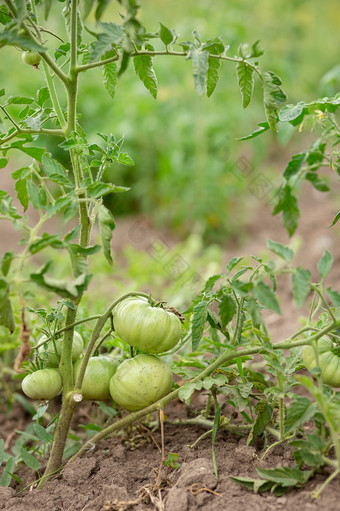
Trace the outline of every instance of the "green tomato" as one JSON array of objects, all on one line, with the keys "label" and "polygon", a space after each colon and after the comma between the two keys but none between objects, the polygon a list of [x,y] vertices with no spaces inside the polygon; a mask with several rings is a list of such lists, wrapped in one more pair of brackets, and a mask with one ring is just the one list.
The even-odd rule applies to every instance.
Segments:
[{"label": "green tomato", "polygon": [[38,66],[41,61],[41,57],[39,53],[32,51],[26,51],[22,53],[22,59],[24,63],[34,67],[38,67]]},{"label": "green tomato", "polygon": [[168,351],[177,344],[182,334],[182,327],[181,322],[177,315],[160,307],[155,307],[151,305],[145,297],[129,297],[118,304],[114,310],[114,324],[115,330],[119,337],[132,346],[147,353],[160,353]]},{"label": "green tomato", "polygon": [[[42,360],[45,367],[58,367],[59,365],[62,347],[62,341],[59,339],[55,341],[56,351],[52,340],[39,347],[38,350],[39,358]],[[79,357],[83,351],[84,347],[84,343],[83,339],[79,333],[75,332],[74,333],[72,349],[72,362],[75,362]],[[47,338],[44,334],[39,340],[39,344]]]},{"label": "green tomato", "polygon": [[[100,355],[101,356],[91,357],[88,362],[83,381],[81,391],[84,400],[93,400],[104,401],[110,399],[110,394],[109,387],[110,381],[121,361],[120,360],[110,356]],[[81,362],[81,358],[74,363],[74,381],[77,378]]]},{"label": "green tomato", "polygon": [[[340,387],[340,349],[328,336],[322,336],[318,342],[319,362],[319,366],[321,370],[321,378],[324,384],[328,384],[334,387]],[[309,371],[317,367],[314,350],[312,346],[305,346],[303,349],[303,360],[306,367]]]},{"label": "green tomato", "polygon": [[61,392],[62,386],[62,379],[60,374],[57,369],[50,368],[48,369],[42,369],[29,374],[23,379],[22,384],[22,389],[25,394],[32,399],[45,399],[49,400],[56,396]]},{"label": "green tomato", "polygon": [[124,361],[117,369],[110,382],[110,393],[113,400],[121,406],[130,411],[134,411],[142,409],[158,400],[168,394],[171,388],[173,380],[172,373],[167,363],[155,356],[144,354],[140,354],[135,357]]}]

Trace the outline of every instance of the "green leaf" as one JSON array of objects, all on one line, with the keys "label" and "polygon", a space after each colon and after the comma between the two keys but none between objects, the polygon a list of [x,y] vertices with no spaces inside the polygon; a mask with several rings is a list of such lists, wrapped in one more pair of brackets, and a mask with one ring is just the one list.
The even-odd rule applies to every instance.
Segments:
[{"label": "green leaf", "polygon": [[340,295],[338,291],[334,290],[333,291],[331,287],[328,287],[327,290],[328,295],[330,298],[332,302],[336,307],[340,308]]},{"label": "green leaf", "polygon": [[39,439],[41,441],[45,444],[50,443],[52,443],[53,439],[53,435],[47,431],[44,427],[37,423],[34,426],[34,428],[35,432]]},{"label": "green leaf", "polygon": [[10,293],[9,286],[6,280],[0,277],[0,325],[4,326],[9,329],[12,334],[15,328],[15,322],[14,318],[11,304],[9,294]]},{"label": "green leaf", "polygon": [[16,28],[12,30],[6,30],[0,33],[0,47],[6,45],[10,45],[17,46],[25,50],[30,50],[40,52],[45,52],[47,49],[36,42],[30,37],[19,33]]},{"label": "green leaf", "polygon": [[307,422],[312,419],[317,409],[316,404],[310,401],[308,398],[297,395],[294,395],[293,399],[290,405],[287,409],[285,420],[285,434],[287,435],[296,430],[300,427]]},{"label": "green leaf", "polygon": [[174,39],[174,36],[171,30],[169,29],[161,23],[160,24],[160,30],[159,32],[160,38],[164,45],[167,46],[173,43]]},{"label": "green leaf", "polygon": [[11,144],[11,148],[14,148],[19,150],[23,152],[29,156],[37,160],[37,161],[41,161],[42,156],[45,152],[45,148],[35,147],[36,146],[27,147],[23,145],[26,141],[19,140],[17,141],[16,141]]},{"label": "green leaf", "polygon": [[110,3],[111,0],[97,0],[97,7],[95,13],[95,17],[96,21],[100,20],[105,10]]},{"label": "green leaf", "polygon": [[236,68],[238,85],[241,93],[243,108],[246,108],[249,104],[253,94],[254,86],[254,72],[253,68],[249,66],[246,62],[238,62]]},{"label": "green leaf", "polygon": [[178,395],[179,399],[183,401],[187,404],[189,404],[192,396],[196,388],[196,384],[193,382],[188,382],[183,384],[180,389]]},{"label": "green leaf", "polygon": [[256,466],[256,470],[260,477],[269,481],[274,482],[281,485],[285,487],[293,486],[302,487],[314,473],[314,470],[307,471],[303,471],[296,467],[282,467],[267,469],[263,469]]},{"label": "green leaf", "polygon": [[301,102],[295,105],[286,105],[282,108],[280,109],[279,114],[279,120],[283,122],[288,122],[292,121],[296,119],[301,115],[305,108],[305,103]]},{"label": "green leaf", "polygon": [[305,179],[309,181],[315,189],[321,192],[326,192],[330,190],[329,186],[325,180],[325,178],[322,178],[315,173],[313,172],[308,172],[304,175]]},{"label": "green leaf", "polygon": [[51,263],[49,262],[46,264],[36,272],[30,274],[31,280],[42,287],[63,297],[64,298],[69,298],[71,299],[80,297],[89,284],[91,277],[91,275],[85,273],[80,275],[73,281],[57,279],[50,277],[44,275],[50,269]]},{"label": "green leaf", "polygon": [[274,253],[288,262],[291,262],[294,256],[294,252],[290,247],[283,245],[268,238],[266,239],[268,249],[272,251]]},{"label": "green leaf", "polygon": [[271,422],[273,414],[273,409],[271,405],[265,401],[259,401],[256,406],[255,411],[256,409],[256,419],[249,434],[247,441],[247,445],[249,445],[262,435],[265,430],[266,426]]},{"label": "green leaf", "polygon": [[7,276],[8,273],[12,262],[14,257],[14,252],[12,251],[5,253],[1,261],[1,270],[4,276]]},{"label": "green leaf", "polygon": [[333,226],[339,221],[340,217],[340,211],[338,211],[333,221],[330,225],[329,227],[332,227]]},{"label": "green leaf", "polygon": [[13,457],[9,457],[7,461],[1,477],[0,480],[0,486],[9,487],[12,478],[11,474],[14,472],[15,464],[15,460]]},{"label": "green leaf", "polygon": [[272,72],[268,71],[263,73],[263,80],[262,80],[264,95],[264,104],[267,120],[270,127],[273,131],[277,131],[276,124],[278,107],[279,108],[287,99],[285,94],[280,86],[282,83],[279,77]]},{"label": "green leaf", "polygon": [[21,179],[15,182],[15,189],[17,193],[17,196],[20,202],[24,209],[25,212],[28,206],[29,200],[27,189],[27,183],[26,179]]},{"label": "green leaf", "polygon": [[83,19],[85,20],[89,15],[96,1],[97,0],[83,0],[82,5],[83,3],[82,7]]},{"label": "green leaf", "polygon": [[152,66],[152,57],[147,55],[143,55],[141,56],[137,56],[133,59],[135,71],[137,75],[154,98],[156,99],[157,95],[157,91],[158,85],[156,76]]},{"label": "green leaf", "polygon": [[118,161],[119,163],[127,166],[131,166],[135,165],[134,161],[133,160],[127,153],[123,152],[119,154]]},{"label": "green leaf", "polygon": [[292,193],[292,188],[287,184],[280,188],[278,195],[278,199],[273,211],[274,216],[280,212],[282,212],[283,216],[283,222],[290,236],[293,235],[298,225],[299,215],[300,217],[300,211],[298,206],[296,197]]},{"label": "green leaf", "polygon": [[34,208],[38,210],[41,209],[42,204],[41,203],[41,197],[39,193],[39,190],[36,184],[34,184],[31,180],[27,180],[27,191],[29,199],[31,202]]},{"label": "green leaf", "polygon": [[115,62],[110,62],[112,63],[105,64],[103,67],[104,81],[104,85],[107,91],[111,97],[113,99],[115,95],[115,91],[117,83],[118,71],[117,66]]},{"label": "green leaf", "polygon": [[311,273],[309,270],[305,270],[298,267],[292,275],[292,288],[294,300],[297,306],[298,307],[302,306],[310,290],[311,277]]},{"label": "green leaf", "polygon": [[207,320],[208,310],[208,303],[204,301],[200,301],[193,309],[192,324],[192,351],[196,351],[201,340],[204,332],[205,324]]},{"label": "green leaf", "polygon": [[226,272],[229,273],[232,271],[243,258],[244,257],[233,257],[229,262],[226,269]]},{"label": "green leaf", "polygon": [[235,139],[240,141],[252,139],[256,137],[269,130],[270,128],[269,123],[265,121],[258,124],[259,128],[248,135],[247,135],[243,137],[237,138]]},{"label": "green leaf", "polygon": [[229,476],[229,479],[243,486],[257,494],[263,492],[268,491],[273,487],[273,483],[265,480],[251,478],[249,477],[243,477]]},{"label": "green leaf", "polygon": [[0,158],[0,169],[2,169],[6,167],[8,162],[8,159],[6,158]]},{"label": "green leaf", "polygon": [[292,156],[291,160],[289,162],[287,167],[284,172],[284,177],[287,179],[298,173],[298,172],[301,168],[306,160],[307,154],[308,153],[303,152]]},{"label": "green leaf", "polygon": [[317,264],[317,268],[319,272],[322,279],[324,279],[328,274],[331,269],[334,260],[332,255],[326,248],[324,252]]},{"label": "green leaf", "polygon": [[43,169],[47,176],[51,176],[56,174],[60,175],[67,176],[67,173],[64,167],[56,160],[52,158],[47,154],[46,153],[42,156],[41,160],[41,164],[42,162]]},{"label": "green leaf", "polygon": [[210,97],[213,93],[216,87],[219,77],[219,69],[221,65],[221,63],[220,59],[209,56],[208,62],[207,81],[207,96]]},{"label": "green leaf", "polygon": [[255,286],[254,291],[255,296],[262,305],[269,309],[281,314],[280,307],[277,299],[275,294],[271,288],[266,284],[262,282],[258,282]]},{"label": "green leaf", "polygon": [[29,245],[29,249],[31,253],[31,254],[35,254],[39,252],[45,248],[49,246],[59,249],[64,247],[64,243],[61,241],[59,236],[57,235],[49,235],[48,233],[44,233],[41,238],[40,238]]},{"label": "green leaf", "polygon": [[104,255],[110,265],[112,265],[113,261],[111,253],[111,246],[112,232],[115,228],[115,223],[114,218],[112,214],[104,205],[100,205],[98,212],[98,219],[101,241],[103,248]]},{"label": "green leaf", "polygon": [[31,469],[36,471],[40,469],[41,465],[39,461],[28,451],[23,447],[21,447],[20,450],[20,455],[22,459],[23,462]]},{"label": "green leaf", "polygon": [[209,66],[209,54],[206,52],[202,52],[194,49],[190,52],[190,56],[192,60],[192,65],[194,81],[195,89],[199,95],[204,95],[206,91],[207,87],[207,77]]},{"label": "green leaf", "polygon": [[234,301],[230,296],[226,295],[224,295],[219,303],[219,313],[222,325],[224,329],[230,321],[231,321],[234,316],[236,312],[236,305]]}]

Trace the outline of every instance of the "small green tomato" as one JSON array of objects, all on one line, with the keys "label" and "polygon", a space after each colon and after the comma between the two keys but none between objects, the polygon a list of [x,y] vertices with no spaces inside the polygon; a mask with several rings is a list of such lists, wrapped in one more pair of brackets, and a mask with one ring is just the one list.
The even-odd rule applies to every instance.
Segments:
[{"label": "small green tomato", "polygon": [[57,369],[50,368],[48,369],[44,369],[38,370],[28,375],[23,379],[22,384],[22,389],[25,394],[32,399],[39,400],[44,399],[49,400],[56,396],[61,392],[62,386],[62,379],[60,374]]},{"label": "small green tomato", "polygon": [[[55,347],[53,341],[49,341],[38,348],[38,353],[39,357],[42,361],[45,367],[58,367],[59,365],[62,347],[62,341],[59,339],[55,341]],[[79,357],[83,351],[84,347],[84,343],[83,339],[79,333],[75,332],[74,333],[72,349],[72,362],[75,362]],[[44,335],[38,340],[39,344],[48,338]]]},{"label": "small green tomato", "polygon": [[22,54],[22,59],[25,64],[32,66],[36,68],[38,67],[40,62],[41,62],[41,58],[40,54],[34,51],[24,51]]}]

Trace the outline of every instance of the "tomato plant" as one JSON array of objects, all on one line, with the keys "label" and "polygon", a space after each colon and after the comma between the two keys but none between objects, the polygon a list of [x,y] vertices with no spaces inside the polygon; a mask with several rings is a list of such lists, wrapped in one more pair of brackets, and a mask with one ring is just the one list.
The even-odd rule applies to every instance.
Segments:
[{"label": "tomato plant", "polygon": [[[104,201],[111,194],[124,194],[128,188],[104,181],[104,174],[119,165],[132,166],[134,162],[124,149],[122,136],[100,133],[94,141],[86,131],[86,120],[79,115],[78,94],[82,75],[100,70],[104,77],[104,85],[112,98],[122,75],[133,70],[153,98],[157,97],[158,84],[153,60],[166,56],[191,62],[195,92],[209,97],[216,91],[222,62],[235,67],[243,108],[247,107],[252,99],[256,80],[261,85],[266,119],[248,139],[270,130],[277,131],[277,121],[300,124],[305,116],[314,116],[318,110],[327,118],[327,125],[319,143],[292,159],[284,174],[284,181],[277,194],[274,213],[281,213],[291,235],[296,228],[299,217],[295,192],[300,181],[307,178],[317,189],[326,189],[315,172],[326,162],[336,160],[336,154],[326,155],[326,145],[337,140],[339,130],[334,115],[340,103],[339,97],[310,104],[288,105],[280,110],[287,99],[275,72],[260,69],[259,60],[263,52],[258,43],[240,45],[237,53],[230,54],[229,45],[219,36],[204,41],[196,30],[189,41],[179,41],[176,32],[161,24],[157,32],[144,27],[138,16],[138,1],[119,0],[120,23],[101,21],[109,2],[69,0],[60,14],[60,1],[53,6],[65,22],[64,39],[47,27],[52,1],[7,1],[1,4],[1,46],[13,46],[39,55],[41,85],[33,96],[16,96],[0,89],[2,123],[0,136],[1,166],[5,167],[11,154],[18,151],[25,160],[23,166],[12,173],[19,205],[15,206],[12,195],[0,190],[0,216],[22,233],[22,251],[7,251],[1,260],[0,295],[0,325],[18,336],[22,345],[17,366],[30,365],[34,371],[23,380],[23,390],[34,399],[50,399],[62,391],[62,402],[53,436],[53,444],[45,472],[39,483],[39,489],[61,469],[69,432],[76,407],[82,398],[102,400],[108,398],[108,384],[112,399],[132,413],[105,426],[80,448],[71,460],[82,455],[102,438],[163,407],[177,397],[189,404],[194,391],[207,391],[208,400],[203,419],[210,427],[214,441],[218,427],[246,433],[248,445],[269,434],[274,441],[268,448],[290,440],[299,434],[307,416],[323,433],[324,444],[319,447],[320,461],[306,473],[302,464],[312,463],[305,453],[310,449],[308,436],[296,448],[298,483],[304,483],[326,463],[334,468],[331,478],[340,473],[339,422],[335,411],[338,397],[294,375],[303,368],[301,348],[331,335],[338,339],[340,296],[337,289],[322,287],[334,261],[327,249],[317,264],[321,282],[313,282],[311,271],[293,264],[293,248],[268,239],[266,257],[233,257],[224,271],[210,277],[184,313],[184,327],[173,309],[153,300],[149,294],[131,291],[114,300],[105,311],[91,316],[84,312],[84,297],[93,276],[89,268],[89,259],[101,251],[109,265],[113,264],[111,241],[116,220]],[[297,307],[304,305],[312,294],[309,314],[303,326],[282,342],[274,342],[263,313],[282,314],[276,288],[281,275],[291,275],[293,297]],[[116,370],[116,364],[93,355],[104,352],[108,338],[123,357],[132,357],[134,349],[148,352],[125,360]],[[36,356],[27,363],[33,315],[47,328],[33,322],[33,339],[43,330],[45,336]],[[52,264],[57,256],[37,267],[36,261],[52,251],[68,263],[71,272]],[[309,390],[316,403],[304,402],[292,391],[299,381]],[[245,422],[233,424],[234,416],[223,416],[222,407],[225,403],[234,408]],[[46,232],[57,214],[63,216],[62,232]],[[86,348],[74,329],[86,329],[86,323],[92,324]],[[263,357],[265,375],[255,369],[254,354]],[[25,213],[29,206],[38,212],[36,224]],[[52,295],[57,305],[47,309],[40,306]],[[162,359],[151,354],[162,352],[173,361],[172,368]],[[277,481],[265,479],[263,485],[268,489],[277,490]],[[330,445],[334,445],[337,460],[327,458]],[[182,385],[173,384],[172,369],[182,380]],[[36,370],[40,358],[45,366],[59,366]],[[183,331],[180,354],[174,352]],[[96,25],[92,27],[89,15],[93,9]],[[282,487],[291,485],[290,471]],[[47,150],[47,140],[52,140],[53,152]],[[39,303],[35,309],[30,306],[34,300]]]},{"label": "tomato plant", "polygon": [[22,389],[24,393],[28,396],[33,399],[51,399],[56,396],[61,392],[62,388],[62,379],[60,373],[57,369],[50,368],[46,369],[42,369],[34,372],[27,375],[22,382]]},{"label": "tomato plant", "polygon": [[171,388],[173,379],[170,367],[162,360],[153,355],[140,354],[133,358],[124,361],[117,369],[110,382],[110,393],[113,400],[126,409],[130,411],[140,410],[152,404],[168,394]]},{"label": "tomato plant", "polygon": [[182,327],[181,322],[177,315],[173,311],[169,311],[160,306],[151,305],[147,298],[141,297],[130,297],[118,304],[114,311],[114,325],[116,333],[125,341],[130,345],[139,350],[149,353],[160,353],[165,352],[173,348],[178,342],[182,334]]}]

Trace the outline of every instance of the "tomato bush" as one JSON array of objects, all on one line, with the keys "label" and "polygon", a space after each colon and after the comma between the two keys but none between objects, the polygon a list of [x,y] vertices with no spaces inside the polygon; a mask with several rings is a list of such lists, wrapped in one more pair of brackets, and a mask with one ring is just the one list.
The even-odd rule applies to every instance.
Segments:
[{"label": "tomato bush", "polygon": [[157,357],[152,355],[140,354],[133,358],[124,361],[117,369],[110,382],[110,393],[113,400],[121,406],[129,411],[140,410],[160,399],[170,391],[172,385],[173,379],[171,370],[167,363]]},{"label": "tomato bush", "polygon": [[114,311],[114,324],[115,330],[119,337],[135,348],[144,352],[154,354],[165,352],[174,347],[178,342],[182,334],[182,330],[181,321],[175,313],[167,310],[160,306],[153,306],[145,297],[129,297],[118,304]]}]

